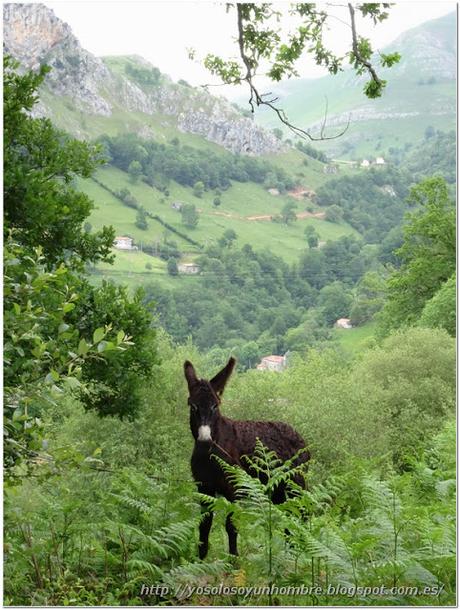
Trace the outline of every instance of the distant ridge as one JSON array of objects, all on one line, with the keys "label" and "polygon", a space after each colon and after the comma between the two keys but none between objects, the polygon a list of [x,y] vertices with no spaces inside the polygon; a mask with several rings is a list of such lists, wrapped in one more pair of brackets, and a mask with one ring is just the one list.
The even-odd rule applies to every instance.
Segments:
[{"label": "distant ridge", "polygon": [[[350,69],[336,76],[327,76],[317,79],[298,79],[285,82],[275,89],[280,98],[280,103],[293,123],[315,131],[323,121],[326,97],[328,101],[328,117],[329,135],[336,133],[350,121],[350,126],[346,134],[339,139],[317,144],[319,148],[328,151],[330,155],[351,158],[373,153],[377,144],[381,154],[391,146],[400,146],[421,138],[428,125],[446,131],[455,129],[456,107],[456,77],[457,73],[456,48],[457,33],[456,12],[424,23],[401,34],[386,50],[399,51],[402,56],[401,62],[390,69],[379,70],[382,76],[389,82],[383,97],[376,100],[367,100],[361,92],[365,78],[356,77]],[[268,112],[259,112],[256,117],[259,124],[272,128],[277,126],[275,118]]]}]

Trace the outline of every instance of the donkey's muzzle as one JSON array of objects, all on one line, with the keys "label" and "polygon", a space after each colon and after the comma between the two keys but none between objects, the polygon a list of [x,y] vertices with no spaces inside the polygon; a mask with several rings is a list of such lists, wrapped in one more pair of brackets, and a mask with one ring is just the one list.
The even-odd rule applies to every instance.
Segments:
[{"label": "donkey's muzzle", "polygon": [[211,442],[212,440],[211,433],[211,429],[209,425],[200,425],[198,429],[198,436],[197,440],[201,442]]}]

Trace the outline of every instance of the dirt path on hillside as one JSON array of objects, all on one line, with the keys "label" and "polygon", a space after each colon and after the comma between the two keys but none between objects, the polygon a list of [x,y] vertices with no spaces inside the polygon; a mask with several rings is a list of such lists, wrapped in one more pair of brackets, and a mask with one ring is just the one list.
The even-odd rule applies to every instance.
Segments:
[{"label": "dirt path on hillside", "polygon": [[[296,214],[297,219],[303,219],[311,217],[311,218],[324,219],[325,217],[325,212],[319,212],[313,213],[305,211],[300,213]],[[272,219],[272,215],[260,215],[256,216],[248,216],[243,219],[253,221],[258,220],[262,220],[264,221]]]},{"label": "dirt path on hillside", "polygon": [[[273,215],[263,215],[241,216],[233,214],[226,212],[220,212],[215,211],[207,213],[210,215],[224,217],[232,219],[252,221],[270,221]],[[314,218],[321,219],[325,219],[325,212],[312,212],[304,211],[296,214],[297,219]]]},{"label": "dirt path on hillside", "polygon": [[227,212],[218,211],[217,211],[210,212],[210,215],[214,215],[237,219],[242,219],[242,217],[238,215]]},{"label": "dirt path on hillside", "polygon": [[271,220],[272,216],[270,215],[256,215],[254,216],[248,216],[243,218],[246,220],[252,221],[255,220]]},{"label": "dirt path on hillside", "polygon": [[315,213],[304,211],[306,212],[301,212],[297,214],[297,219],[302,219],[312,217],[310,218],[324,219],[325,217],[325,212],[315,212]]}]

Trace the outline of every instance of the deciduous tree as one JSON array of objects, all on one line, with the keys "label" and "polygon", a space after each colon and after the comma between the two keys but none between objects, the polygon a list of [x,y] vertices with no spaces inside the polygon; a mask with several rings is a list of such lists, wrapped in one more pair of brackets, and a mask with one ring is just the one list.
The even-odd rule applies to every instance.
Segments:
[{"label": "deciduous tree", "polygon": [[112,258],[111,249],[115,235],[112,227],[104,227],[101,231],[85,232],[84,224],[95,205],[87,195],[76,190],[72,182],[75,177],[88,178],[102,161],[99,148],[71,137],[54,127],[49,120],[32,118],[30,112],[37,101],[37,91],[48,70],[42,67],[38,73],[28,72],[21,74],[16,71],[19,64],[7,56],[4,60],[4,226],[6,231],[13,227],[17,230],[15,239],[30,248],[41,247],[47,262],[50,266],[66,258],[67,263],[71,257],[74,265],[83,260],[94,263],[100,260],[108,261]]},{"label": "deciduous tree", "polygon": [[449,196],[447,184],[441,177],[434,177],[425,180],[413,188],[407,202],[417,209],[408,215],[403,231],[404,237],[403,245],[395,252],[401,261],[401,265],[388,280],[388,301],[383,311],[382,324],[386,330],[416,323],[427,303],[454,273],[456,262],[456,220],[455,207]]},{"label": "deciduous tree", "polygon": [[182,221],[187,227],[191,228],[195,228],[198,224],[199,219],[199,215],[194,204],[183,204],[181,211]]}]

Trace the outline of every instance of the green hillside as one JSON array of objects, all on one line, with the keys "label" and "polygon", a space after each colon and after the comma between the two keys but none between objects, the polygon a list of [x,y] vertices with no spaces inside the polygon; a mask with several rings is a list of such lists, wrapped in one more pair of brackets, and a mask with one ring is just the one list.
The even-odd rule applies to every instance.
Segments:
[{"label": "green hillside", "polygon": [[[117,235],[131,236],[138,250],[130,253],[116,251],[114,266],[100,265],[96,278],[113,277],[134,287],[156,277],[165,286],[177,286],[181,280],[167,275],[166,261],[149,255],[143,249],[169,240],[176,243],[182,262],[192,261],[208,246],[216,243],[229,228],[236,232],[235,248],[248,244],[258,250],[268,249],[289,263],[297,262],[306,247],[305,228],[311,225],[316,231],[320,244],[348,235],[360,235],[347,222],[328,222],[324,219],[325,209],[315,205],[314,196],[294,198],[288,194],[270,194],[267,183],[231,180],[230,188],[221,189],[219,208],[214,206],[215,190],[209,187],[200,198],[194,196],[192,188],[160,173],[160,182],[167,183],[167,197],[153,180],[133,182],[126,171],[127,167],[114,162],[98,171],[94,180],[77,180],[77,186],[92,198],[96,206],[89,221],[95,231],[104,225],[113,225]],[[183,82],[176,83],[139,57],[132,56],[103,57],[112,77],[111,85],[98,91],[113,109],[110,116],[82,111],[72,97],[52,94],[46,86],[41,89],[42,102],[51,112],[53,124],[84,139],[93,140],[125,134],[135,134],[138,138],[171,148],[172,143],[183,151],[192,150],[212,155],[223,163],[233,164],[237,158],[224,148],[198,135],[184,132],[179,126],[179,114],[196,110],[214,112],[216,99]],[[298,190],[315,191],[331,179],[324,163],[292,147],[287,147],[285,152],[254,156],[258,160],[285,174]],[[123,93],[127,78],[145,94],[164,95],[173,102],[174,113],[166,114],[147,108],[146,112],[132,111],[130,101]],[[136,209],[126,206],[114,193],[127,188],[140,206],[161,220],[149,218],[147,230],[136,227]],[[187,228],[182,221],[181,213],[172,207],[173,203],[193,203],[200,214],[197,228]],[[270,221],[272,216],[279,216],[287,203],[296,204],[297,220],[288,224]],[[241,116],[239,111],[228,105],[222,107],[222,118],[231,121]],[[356,170],[341,165],[339,175],[356,174]],[[173,230],[191,238],[199,245],[193,245]],[[172,230],[165,228],[161,221],[171,226]],[[152,270],[145,269],[150,259]]]},{"label": "green hillside", "polygon": [[[204,246],[216,243],[226,229],[233,229],[237,233],[236,246],[250,244],[256,249],[268,249],[288,262],[295,262],[307,245],[304,234],[305,229],[309,224],[315,228],[321,241],[334,240],[344,235],[358,235],[354,229],[345,223],[337,224],[313,217],[300,218],[288,225],[273,222],[267,217],[280,213],[287,201],[296,201],[288,195],[272,195],[260,185],[252,183],[235,183],[221,195],[221,204],[217,210],[213,205],[214,194],[206,191],[201,199],[194,196],[192,190],[172,181],[168,187],[170,195],[167,201],[161,192],[141,181],[133,183],[128,174],[112,166],[107,166],[99,170],[94,177],[115,192],[126,187],[147,211],[158,216],[178,230]],[[92,179],[87,180],[79,179],[76,184],[95,201],[96,207],[89,220],[94,229],[99,229],[105,224],[113,225],[118,235],[129,235],[140,249],[145,245],[163,241],[166,236],[176,242],[185,260],[190,261],[200,253],[199,249],[167,229],[157,221],[149,218],[147,231],[135,227],[136,210],[128,207]],[[116,260],[114,266],[101,265],[100,270],[109,275],[115,273],[118,278],[133,285],[135,275],[139,274],[139,284],[157,274],[161,281],[165,280],[166,263],[139,251],[131,253],[116,251]],[[194,229],[187,228],[182,222],[180,212],[172,208],[172,202],[194,203],[199,211],[199,225]],[[155,269],[146,273],[145,264],[150,261]],[[298,202],[297,212],[301,213],[305,207],[304,202]],[[264,219],[250,219],[255,216],[264,216]]]},{"label": "green hillside", "polygon": [[364,349],[369,348],[373,340],[377,324],[374,322],[369,322],[361,326],[350,329],[344,329],[338,328],[334,329],[332,338],[340,344],[345,351],[355,355],[366,350]]},{"label": "green hillside", "polygon": [[[144,248],[157,250],[167,242],[174,242],[181,262],[193,261],[209,246],[216,244],[230,228],[236,233],[235,249],[248,244],[260,251],[266,249],[289,263],[296,263],[307,248],[305,229],[309,226],[315,229],[320,249],[328,240],[337,241],[341,236],[356,235],[371,245],[400,221],[405,193],[396,187],[397,201],[389,195],[372,211],[383,189],[395,190],[395,182],[405,182],[389,171],[367,186],[362,172],[344,164],[336,165],[337,174],[331,175],[326,164],[290,145],[284,152],[253,156],[263,167],[262,177],[254,177],[241,159],[251,159],[252,155],[236,155],[204,137],[184,131],[180,115],[218,116],[220,122],[240,121],[244,114],[235,107],[181,81],[177,83],[138,56],[103,57],[111,77],[101,83],[98,92],[113,110],[110,116],[83,111],[77,98],[53,94],[45,85],[41,91],[42,102],[51,112],[53,123],[83,139],[108,139],[131,134],[137,139],[131,158],[127,159],[126,151],[96,173],[95,180],[78,180],[77,185],[94,200],[96,206],[89,221],[93,229],[112,224],[117,234],[131,236],[138,250],[128,253],[116,252],[115,266],[100,265],[97,277],[112,276],[133,286],[154,278],[169,286],[177,286],[180,279],[167,274],[166,255],[152,257]],[[314,143],[316,147],[344,160],[384,155],[390,162],[400,157],[386,155],[390,147],[401,149],[424,135],[428,120],[433,129],[452,128],[452,108],[454,80],[451,76],[455,47],[455,25],[451,14],[403,34],[394,44],[404,57],[400,64],[382,75],[390,81],[384,96],[378,100],[367,100],[362,93],[362,81],[346,71],[336,77],[313,80],[293,80],[279,85],[283,106],[293,122],[304,125],[321,121],[327,97],[331,135],[341,129],[351,110],[355,115],[346,134],[337,140]],[[149,143],[154,142],[157,149],[147,162],[141,159],[143,177],[134,182],[128,174],[129,162],[136,161],[135,146],[149,148]],[[137,210],[124,204],[116,192],[128,190],[149,216],[147,229],[136,227]],[[185,226],[180,212],[172,204],[195,204],[200,219],[195,229]],[[287,204],[294,204],[297,219],[290,222],[273,222],[271,217],[279,217]],[[258,119],[269,128],[281,127],[268,113],[260,113]],[[201,198],[193,194],[193,183],[209,179]],[[375,216],[382,209],[381,232],[375,229]],[[419,65],[421,48],[428,59]],[[356,191],[351,200],[346,191],[351,188]],[[190,131],[199,130],[199,117]],[[236,176],[228,168],[238,165]],[[221,205],[214,206],[217,191]],[[64,67],[70,74],[72,66],[66,62]],[[280,192],[272,195],[278,183]]]},{"label": "green hillside", "polygon": [[53,123],[60,128],[77,135],[83,139],[93,139],[103,134],[114,135],[121,133],[129,133],[148,132],[150,136],[162,142],[166,142],[178,136],[182,143],[201,149],[217,151],[222,150],[220,146],[197,135],[179,131],[172,116],[159,113],[153,115],[140,112],[128,111],[120,106],[114,110],[111,116],[107,116],[85,113],[78,109],[70,98],[62,96],[53,95],[44,87],[40,94],[41,98],[51,110]]}]

